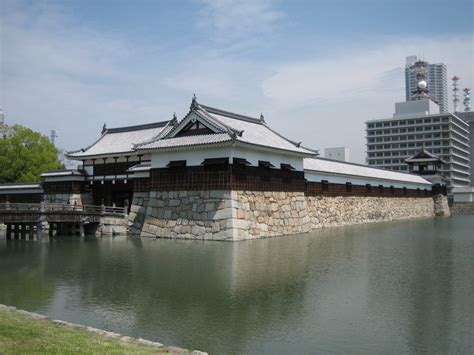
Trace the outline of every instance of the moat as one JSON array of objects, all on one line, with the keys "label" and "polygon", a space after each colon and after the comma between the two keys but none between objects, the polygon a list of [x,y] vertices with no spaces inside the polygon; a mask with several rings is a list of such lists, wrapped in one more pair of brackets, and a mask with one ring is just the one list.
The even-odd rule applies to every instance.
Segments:
[{"label": "moat", "polygon": [[232,243],[158,239],[92,238],[65,237],[33,241],[0,239],[0,302],[60,319],[187,348],[200,349],[212,354],[225,353],[285,354],[292,353],[473,353],[474,346],[474,216],[455,216],[450,218],[423,219],[317,230],[307,234]]}]

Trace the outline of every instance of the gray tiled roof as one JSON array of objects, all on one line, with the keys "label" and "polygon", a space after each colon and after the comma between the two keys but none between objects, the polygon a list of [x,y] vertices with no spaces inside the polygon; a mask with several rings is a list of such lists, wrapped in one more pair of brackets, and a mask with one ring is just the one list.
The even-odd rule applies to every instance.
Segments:
[{"label": "gray tiled roof", "polygon": [[98,140],[88,147],[77,151],[67,152],[66,156],[73,159],[79,159],[94,156],[109,155],[113,154],[133,152],[133,146],[138,143],[146,142],[155,139],[164,133],[168,132],[171,128],[171,121],[164,121],[151,124],[116,128],[106,129]]},{"label": "gray tiled roof", "polygon": [[[220,143],[230,141],[234,141],[246,144],[307,155],[316,155],[317,152],[303,147],[299,144],[288,139],[273,130],[267,125],[263,119],[254,118],[198,104],[194,99],[190,111],[186,117],[168,133],[159,138],[145,144],[139,144],[134,147],[139,150],[146,149],[161,149],[177,147]],[[182,129],[187,118],[194,113],[199,117],[216,133],[203,135],[174,137],[174,135]]]},{"label": "gray tiled roof", "polygon": [[420,176],[411,174],[398,172],[377,168],[373,168],[368,166],[331,160],[320,158],[304,158],[304,171],[310,171],[346,175],[361,177],[407,182],[431,185],[431,183]]}]

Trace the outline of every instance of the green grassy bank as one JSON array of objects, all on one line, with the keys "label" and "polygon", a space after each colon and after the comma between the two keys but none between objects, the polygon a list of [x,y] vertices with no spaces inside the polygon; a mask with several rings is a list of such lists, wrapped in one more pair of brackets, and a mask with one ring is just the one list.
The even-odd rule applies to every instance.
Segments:
[{"label": "green grassy bank", "polygon": [[181,349],[164,347],[158,348],[146,345],[140,344],[133,340],[127,342],[93,333],[84,329],[73,327],[69,327],[44,319],[35,319],[29,316],[0,309],[0,354],[100,354],[145,354],[190,353]]}]

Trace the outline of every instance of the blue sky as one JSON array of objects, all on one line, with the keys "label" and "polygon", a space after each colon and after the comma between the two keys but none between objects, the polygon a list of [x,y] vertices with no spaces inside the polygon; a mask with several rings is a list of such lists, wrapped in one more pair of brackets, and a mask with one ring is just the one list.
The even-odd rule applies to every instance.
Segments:
[{"label": "blue sky", "polygon": [[367,0],[283,1],[262,0],[244,1],[221,0],[167,1],[5,1],[1,3],[1,81],[0,104],[8,123],[20,123],[47,134],[51,128],[59,131],[58,144],[67,151],[84,146],[96,139],[104,122],[110,127],[166,120],[176,111],[179,117],[186,113],[193,93],[205,104],[254,116],[264,113],[267,122],[289,137],[315,148],[346,146],[350,148],[354,161],[363,162],[365,155],[364,120],[391,116],[394,102],[404,100],[403,71],[405,56],[415,54],[431,62],[443,62],[448,65],[448,75],[459,74],[462,86],[473,87],[473,3],[466,0],[449,0],[415,1],[419,10],[414,10],[414,1]]}]

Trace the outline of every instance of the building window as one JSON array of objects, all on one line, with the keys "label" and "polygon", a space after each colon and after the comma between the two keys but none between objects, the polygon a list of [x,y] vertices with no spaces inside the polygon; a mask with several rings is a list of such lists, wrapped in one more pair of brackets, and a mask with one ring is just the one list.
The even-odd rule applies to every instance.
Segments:
[{"label": "building window", "polygon": [[352,183],[350,182],[346,182],[346,192],[350,192],[348,193],[352,192]]},{"label": "building window", "polygon": [[259,161],[260,175],[262,183],[263,182],[269,182],[270,180],[271,172],[271,168],[274,168],[274,165],[267,161]]},{"label": "building window", "polygon": [[233,166],[234,174],[237,180],[243,181],[246,180],[247,174],[247,165],[251,165],[246,159],[242,158],[235,158],[234,156],[233,161]]},{"label": "building window", "polygon": [[321,183],[321,188],[323,192],[325,192],[329,191],[329,182],[326,180],[322,180]]},{"label": "building window", "polygon": [[185,160],[180,160],[176,161],[170,161],[167,165],[166,167],[171,168],[182,168],[186,167],[187,163],[187,161]]},{"label": "building window", "polygon": [[290,164],[286,164],[282,163],[280,165],[281,170],[281,174],[283,182],[284,183],[291,183],[291,174],[292,170],[296,170]]}]

